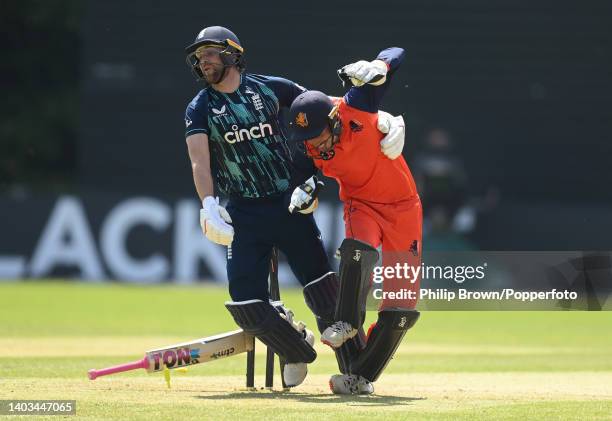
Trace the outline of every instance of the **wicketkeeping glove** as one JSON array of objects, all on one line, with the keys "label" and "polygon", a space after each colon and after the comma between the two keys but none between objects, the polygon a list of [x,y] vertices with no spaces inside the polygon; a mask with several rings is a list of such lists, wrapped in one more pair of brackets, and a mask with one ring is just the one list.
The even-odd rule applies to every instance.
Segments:
[{"label": "wicketkeeping glove", "polygon": [[371,62],[360,60],[360,61],[347,65],[338,70],[338,74],[345,88],[349,82],[354,86],[359,87],[367,83],[377,86],[382,84],[385,82],[388,69],[386,63],[381,60],[375,60]]},{"label": "wicketkeeping glove", "polygon": [[223,245],[230,245],[233,239],[234,230],[231,225],[232,221],[230,216],[225,208],[219,205],[219,199],[212,196],[207,196],[203,201],[203,207],[200,211],[200,224],[205,236],[212,242]]},{"label": "wicketkeeping glove", "polygon": [[377,125],[379,130],[386,135],[380,142],[382,152],[391,160],[395,159],[401,155],[405,140],[405,124],[402,116],[400,115],[395,117],[390,114],[383,111],[378,111],[378,121]]},{"label": "wicketkeeping glove", "polygon": [[288,209],[291,214],[298,212],[304,214],[308,214],[314,212],[318,205],[318,197],[319,192],[324,185],[322,181],[318,180],[316,176],[312,176],[303,184],[295,188],[291,196],[291,200]]}]

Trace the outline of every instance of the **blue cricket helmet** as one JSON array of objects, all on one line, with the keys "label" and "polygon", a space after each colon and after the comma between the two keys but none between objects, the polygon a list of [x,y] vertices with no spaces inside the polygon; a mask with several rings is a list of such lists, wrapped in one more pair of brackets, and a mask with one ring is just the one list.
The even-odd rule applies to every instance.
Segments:
[{"label": "blue cricket helmet", "polygon": [[244,56],[243,58],[244,50],[237,36],[230,30],[221,26],[212,26],[202,29],[198,34],[194,42],[184,49],[187,55],[187,63],[198,80],[203,80],[204,76],[199,66],[200,60],[197,53],[200,47],[214,46],[222,48],[220,56],[223,63],[226,67],[235,66],[241,71],[245,69]]}]

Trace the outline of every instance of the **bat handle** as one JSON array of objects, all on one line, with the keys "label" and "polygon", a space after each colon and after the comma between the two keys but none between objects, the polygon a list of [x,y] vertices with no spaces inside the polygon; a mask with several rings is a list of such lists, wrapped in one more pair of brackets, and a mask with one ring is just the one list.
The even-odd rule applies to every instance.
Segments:
[{"label": "bat handle", "polygon": [[146,355],[142,360],[140,360],[128,363],[97,370],[96,369],[92,369],[88,371],[88,377],[90,380],[94,380],[98,377],[104,376],[117,373],[122,372],[133,370],[140,368],[147,369],[149,366],[149,361]]}]

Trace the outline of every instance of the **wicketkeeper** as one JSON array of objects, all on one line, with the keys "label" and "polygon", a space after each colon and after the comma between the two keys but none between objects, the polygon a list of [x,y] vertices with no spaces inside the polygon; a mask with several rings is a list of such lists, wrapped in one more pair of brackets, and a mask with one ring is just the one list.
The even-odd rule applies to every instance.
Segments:
[{"label": "wicketkeeper", "polygon": [[[378,247],[382,246],[383,266],[406,262],[416,267],[420,266],[422,227],[421,205],[412,175],[401,153],[404,141],[404,123],[401,116],[395,117],[379,112],[380,103],[393,75],[403,59],[404,51],[400,47],[383,50],[374,61],[359,61],[339,69],[339,74],[343,80],[353,85],[343,98],[331,98],[317,90],[299,94],[290,107],[291,139],[304,145],[307,154],[325,175],[336,179],[340,187],[340,198],[344,203],[345,239],[339,249],[341,258],[339,275],[340,281],[339,297],[335,313],[335,322],[321,334],[322,341],[336,349],[349,340],[360,337],[360,330],[365,318],[365,301],[373,268],[379,258]],[[386,294],[379,309],[377,322],[370,328],[365,347],[357,359],[351,362],[350,373],[332,377],[330,385],[334,393],[373,393],[372,384],[380,375],[395,352],[407,330],[411,328],[420,315],[415,309],[416,299],[396,297],[400,295]],[[318,189],[318,182],[314,176],[303,185],[295,188],[288,211],[306,213],[314,211],[311,205]],[[419,280],[391,279],[384,280],[382,293],[399,292],[403,287],[418,292]]]}]

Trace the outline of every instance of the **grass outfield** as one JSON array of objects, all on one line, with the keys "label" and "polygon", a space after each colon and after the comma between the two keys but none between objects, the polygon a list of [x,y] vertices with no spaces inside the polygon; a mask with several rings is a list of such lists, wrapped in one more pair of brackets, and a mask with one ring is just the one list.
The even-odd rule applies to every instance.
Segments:
[{"label": "grass outfield", "polygon": [[[88,381],[86,370],[138,359],[148,349],[231,330],[236,328],[222,303],[228,298],[225,289],[216,287],[136,286],[58,282],[0,282],[0,399],[76,399],[78,418],[91,419],[283,419],[449,419],[612,419],[612,312],[425,312],[414,329],[410,331],[392,362],[376,385],[376,395],[368,397],[343,397],[331,395],[327,386],[328,377],[337,371],[333,355],[327,347],[317,345],[318,356],[305,383],[289,393],[244,390],[245,355],[191,367],[186,374],[173,374],[172,389],[168,391],[160,374],[147,374],[142,370]],[[298,290],[282,291],[284,301],[312,328],[316,325]],[[260,344],[257,360],[256,384],[263,385],[263,348]]]}]

